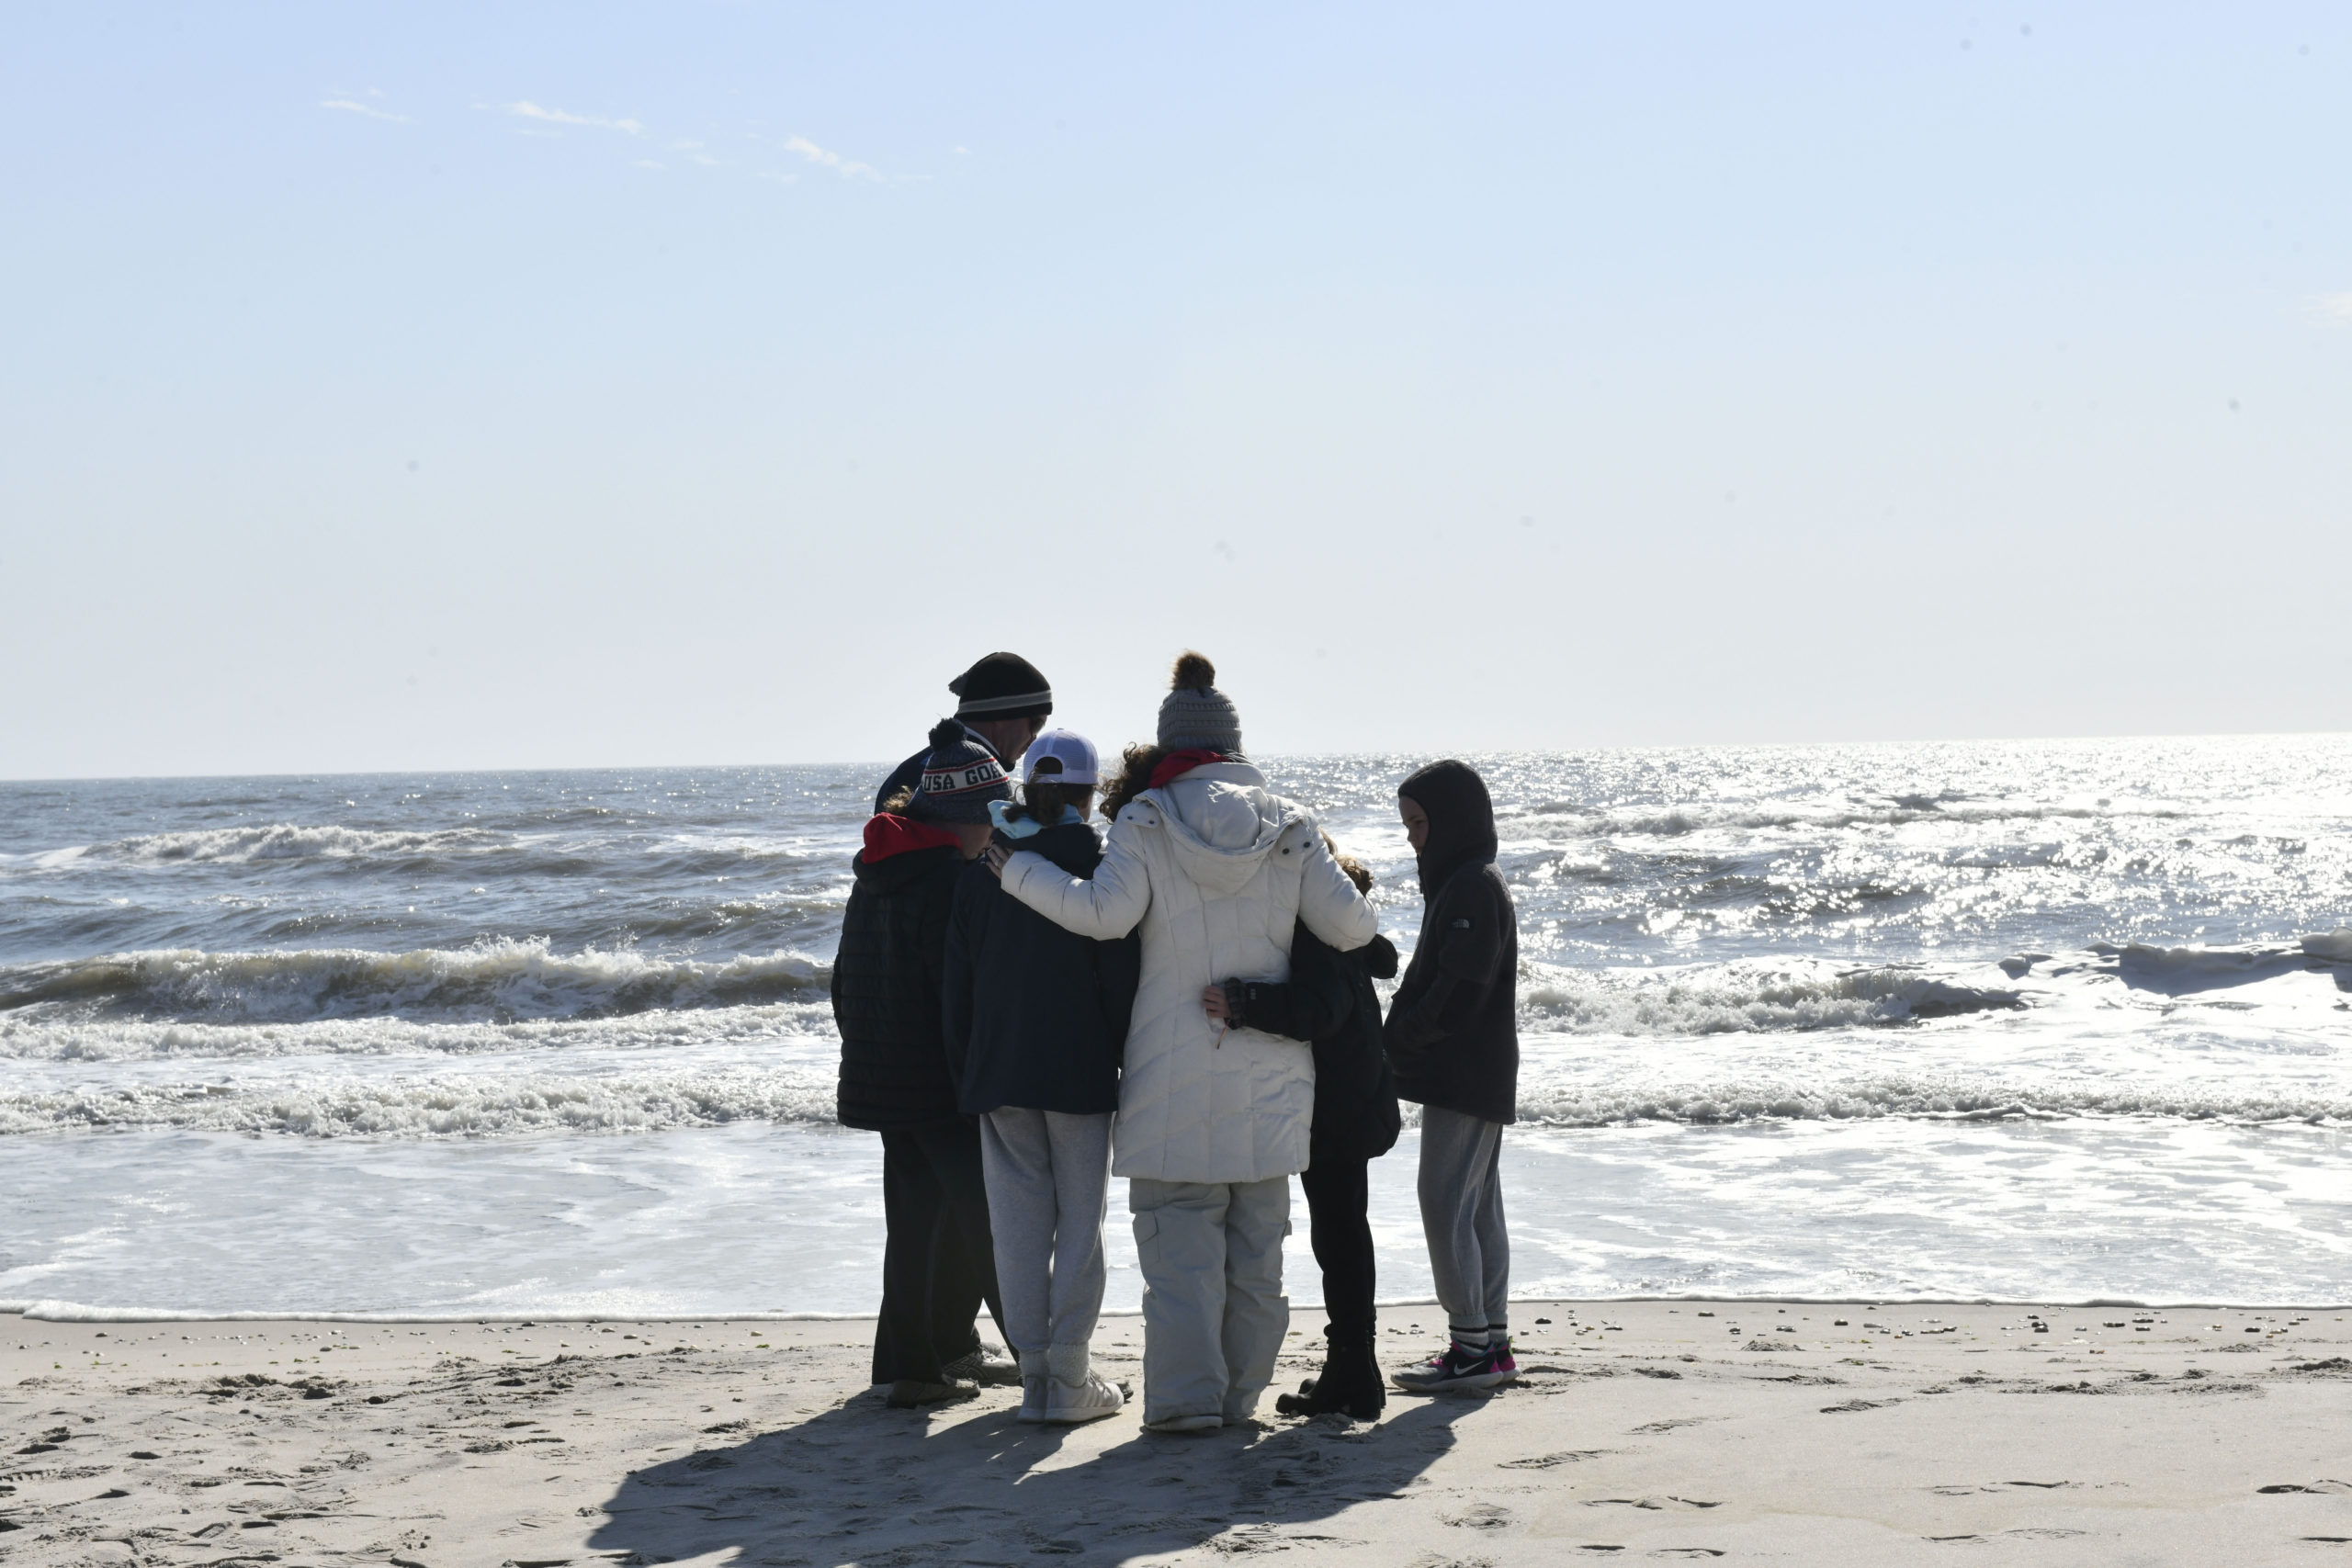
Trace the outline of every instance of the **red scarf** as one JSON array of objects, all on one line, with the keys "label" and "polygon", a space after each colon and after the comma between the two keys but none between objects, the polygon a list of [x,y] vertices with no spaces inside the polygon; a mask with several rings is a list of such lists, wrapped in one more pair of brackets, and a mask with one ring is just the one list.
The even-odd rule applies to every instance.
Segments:
[{"label": "red scarf", "polygon": [[895,855],[919,850],[961,844],[960,837],[950,829],[908,818],[888,814],[876,814],[866,824],[864,834],[864,858],[870,865]]},{"label": "red scarf", "polygon": [[1197,768],[1228,760],[1227,754],[1211,750],[1195,748],[1171,751],[1163,756],[1152,772],[1148,788],[1158,789]]}]

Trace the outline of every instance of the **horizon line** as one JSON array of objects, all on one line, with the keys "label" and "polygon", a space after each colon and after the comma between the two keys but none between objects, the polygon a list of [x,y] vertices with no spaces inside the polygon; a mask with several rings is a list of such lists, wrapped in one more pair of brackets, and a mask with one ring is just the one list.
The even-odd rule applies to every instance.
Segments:
[{"label": "horizon line", "polygon": [[[1607,753],[1676,752],[1739,750],[1818,750],[1834,748],[2056,745],[2147,741],[2303,739],[2352,737],[2352,730],[2322,728],[2306,730],[2213,731],[1782,741],[1730,741],[1596,745],[1552,748],[1508,747],[1439,749],[1377,749],[1265,752],[1258,755],[1265,761],[1315,761],[1385,756],[1429,758],[1453,755],[1467,759]],[[576,773],[663,770],[692,772],[792,768],[828,769],[894,768],[899,761],[885,758],[802,761],[616,762],[476,767],[417,766],[368,769],[102,774],[0,774],[0,784],[60,784],[390,777],[437,774],[472,775]]]}]

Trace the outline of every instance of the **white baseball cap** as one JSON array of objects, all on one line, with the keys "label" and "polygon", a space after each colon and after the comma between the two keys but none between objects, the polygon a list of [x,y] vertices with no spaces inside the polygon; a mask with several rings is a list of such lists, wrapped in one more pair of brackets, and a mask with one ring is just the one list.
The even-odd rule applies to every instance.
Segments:
[{"label": "white baseball cap", "polygon": [[1037,780],[1039,761],[1049,757],[1059,763],[1058,771],[1046,770],[1046,783],[1090,786],[1100,785],[1098,751],[1093,744],[1081,735],[1065,728],[1043,731],[1031,741],[1023,758],[1023,784]]}]

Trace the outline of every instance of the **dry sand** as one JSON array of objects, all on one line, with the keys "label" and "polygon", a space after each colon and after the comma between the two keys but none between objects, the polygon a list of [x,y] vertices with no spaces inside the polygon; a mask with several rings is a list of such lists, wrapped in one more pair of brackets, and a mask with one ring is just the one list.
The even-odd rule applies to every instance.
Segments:
[{"label": "dry sand", "polygon": [[[1679,1303],[1522,1305],[1520,1383],[1487,1396],[1395,1399],[1378,1425],[1276,1419],[1194,1438],[1143,1434],[1132,1413],[1079,1429],[1020,1426],[1012,1390],[930,1412],[889,1412],[865,1384],[868,1322],[339,1325],[330,1323],[85,1325],[0,1317],[6,1460],[0,1471],[0,1558],[12,1563],[369,1564],[413,1568],[686,1562],[785,1565],[1198,1562],[1276,1551],[1376,1568],[1647,1559],[1802,1563],[2352,1563],[2352,1313]],[[1384,1314],[1391,1364],[1433,1346],[1434,1307]],[[1099,1347],[1115,1375],[1135,1369],[1138,1321],[1109,1319]],[[1284,1384],[1313,1368],[1314,1340],[1296,1337]]]}]

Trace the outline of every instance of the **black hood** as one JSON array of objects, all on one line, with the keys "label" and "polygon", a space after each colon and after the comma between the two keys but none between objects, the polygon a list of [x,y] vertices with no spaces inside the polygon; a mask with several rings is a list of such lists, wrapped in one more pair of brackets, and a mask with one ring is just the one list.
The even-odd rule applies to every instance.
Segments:
[{"label": "black hood", "polygon": [[1089,877],[1102,859],[1102,842],[1091,823],[1077,820],[1045,829],[1017,839],[1000,829],[993,841],[1013,851],[1037,853],[1073,876]]},{"label": "black hood", "polygon": [[1397,793],[1419,803],[1430,820],[1427,840],[1416,859],[1424,902],[1435,897],[1450,877],[1465,865],[1494,860],[1498,847],[1491,803],[1484,780],[1475,770],[1459,761],[1444,760],[1419,768],[1399,785]]}]

